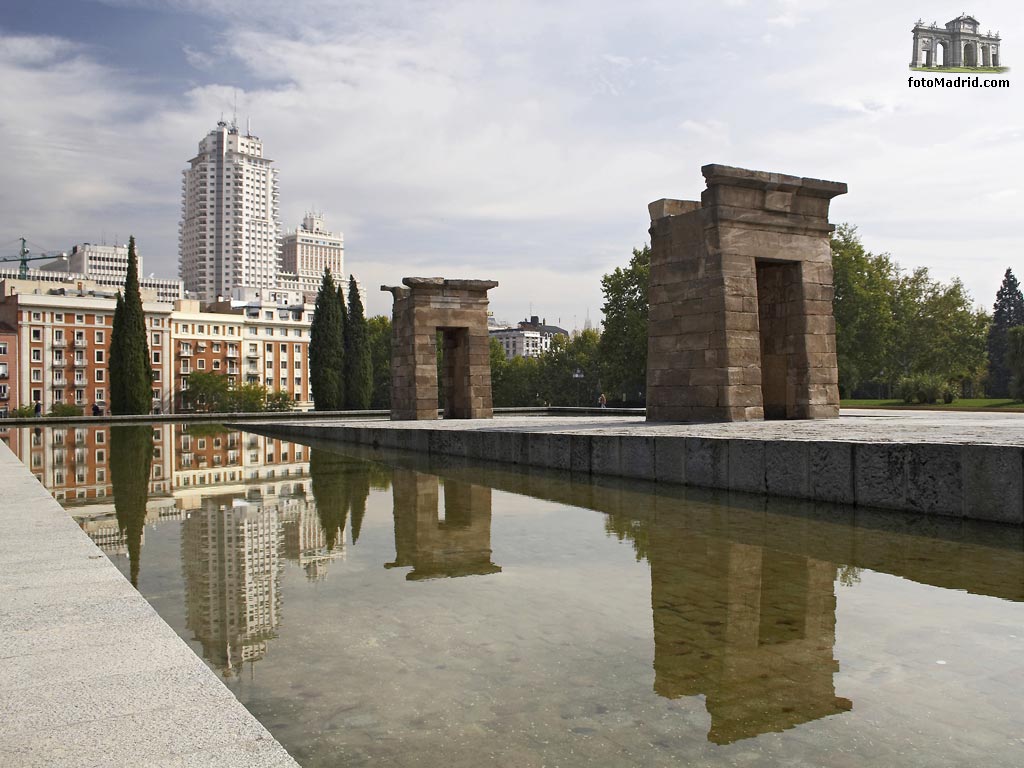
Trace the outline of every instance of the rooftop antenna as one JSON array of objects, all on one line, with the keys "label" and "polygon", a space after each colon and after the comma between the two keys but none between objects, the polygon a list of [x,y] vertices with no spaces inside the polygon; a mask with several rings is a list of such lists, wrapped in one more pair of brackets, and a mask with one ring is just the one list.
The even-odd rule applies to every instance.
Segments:
[{"label": "rooftop antenna", "polygon": [[247,117],[247,136],[251,136],[251,117]]},{"label": "rooftop antenna", "polygon": [[233,110],[232,127],[237,129],[237,87],[233,92]]}]

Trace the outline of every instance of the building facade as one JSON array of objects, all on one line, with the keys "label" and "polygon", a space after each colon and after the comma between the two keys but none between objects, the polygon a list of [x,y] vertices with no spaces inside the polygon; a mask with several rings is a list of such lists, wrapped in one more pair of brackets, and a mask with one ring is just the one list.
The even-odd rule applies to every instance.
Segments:
[{"label": "building facade", "polygon": [[489,327],[489,335],[501,342],[507,360],[516,357],[536,357],[550,350],[554,338],[559,335],[568,336],[568,331],[560,327],[548,324],[537,316],[532,316],[528,319],[525,319],[513,327]]},{"label": "building facade", "polygon": [[179,235],[180,274],[190,298],[215,301],[228,295],[233,288],[242,286],[268,289],[276,286],[280,269],[280,226],[278,204],[277,171],[264,155],[262,141],[248,132],[241,134],[237,126],[222,121],[199,143],[199,151],[183,173],[182,196],[182,216]]}]

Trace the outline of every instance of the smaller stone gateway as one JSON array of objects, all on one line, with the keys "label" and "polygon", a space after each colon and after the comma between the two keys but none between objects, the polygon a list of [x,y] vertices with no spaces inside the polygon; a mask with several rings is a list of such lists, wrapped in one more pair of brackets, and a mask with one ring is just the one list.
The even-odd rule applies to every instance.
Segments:
[{"label": "smaller stone gateway", "polygon": [[650,204],[651,234],[647,384],[647,421],[737,421],[767,418],[780,419],[836,418],[839,410],[838,376],[832,303],[834,294],[828,213],[831,198],[847,192],[847,184],[711,164],[701,168],[707,184],[700,202],[663,199]]},{"label": "smaller stone gateway", "polygon": [[487,320],[488,290],[497,286],[498,281],[480,280],[452,280],[439,277],[407,277],[402,280],[404,286],[381,286],[381,290],[391,292],[394,298],[392,343],[391,420],[425,420],[438,418],[439,386],[437,371],[437,338],[439,331],[443,341],[443,381],[445,397],[444,419],[492,418],[493,413]]}]

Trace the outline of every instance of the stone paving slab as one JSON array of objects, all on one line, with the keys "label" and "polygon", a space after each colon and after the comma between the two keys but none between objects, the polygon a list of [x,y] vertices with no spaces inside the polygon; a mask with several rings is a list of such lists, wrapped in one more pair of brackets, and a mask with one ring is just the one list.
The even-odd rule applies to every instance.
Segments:
[{"label": "stone paving slab", "polygon": [[200,766],[294,768],[297,764],[165,622],[7,448],[0,446],[0,583],[0,765],[13,768],[23,766]]},{"label": "stone paving slab", "polygon": [[456,457],[711,488],[1021,525],[1024,521],[1024,414],[862,410],[845,410],[839,419],[685,424],[648,423],[640,416],[502,416],[482,420],[359,421],[308,420],[234,426],[290,439],[313,438]]}]

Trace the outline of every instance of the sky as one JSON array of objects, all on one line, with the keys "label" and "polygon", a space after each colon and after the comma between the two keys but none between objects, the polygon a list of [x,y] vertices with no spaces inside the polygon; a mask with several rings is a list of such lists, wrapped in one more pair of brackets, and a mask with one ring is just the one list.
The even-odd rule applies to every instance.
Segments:
[{"label": "sky", "polygon": [[[601,320],[600,276],[625,263],[647,240],[647,203],[660,198],[698,199],[704,184],[700,166],[715,163],[848,182],[849,193],[832,201],[831,221],[856,224],[868,250],[889,253],[905,268],[924,266],[940,281],[961,277],[977,304],[989,309],[1007,267],[1023,278],[1022,213],[1024,202],[1024,79],[1024,8],[1015,0],[962,4],[882,0],[563,1],[319,0],[5,0],[0,18],[0,143],[5,148],[0,196],[0,257],[16,255],[20,236],[43,250],[62,251],[79,242],[125,242],[134,233],[147,273],[176,278],[182,171],[221,116],[249,125],[278,169],[282,226],[293,231],[308,209],[323,211],[328,228],[346,236],[346,269],[367,287],[369,313],[390,313],[391,296],[376,289],[409,276],[496,279],[490,306],[498,318],[514,321],[533,313],[570,329]],[[925,89],[908,87],[913,24],[920,18],[942,24],[965,11],[1005,40],[1001,63],[1011,66],[1009,89]]]}]

